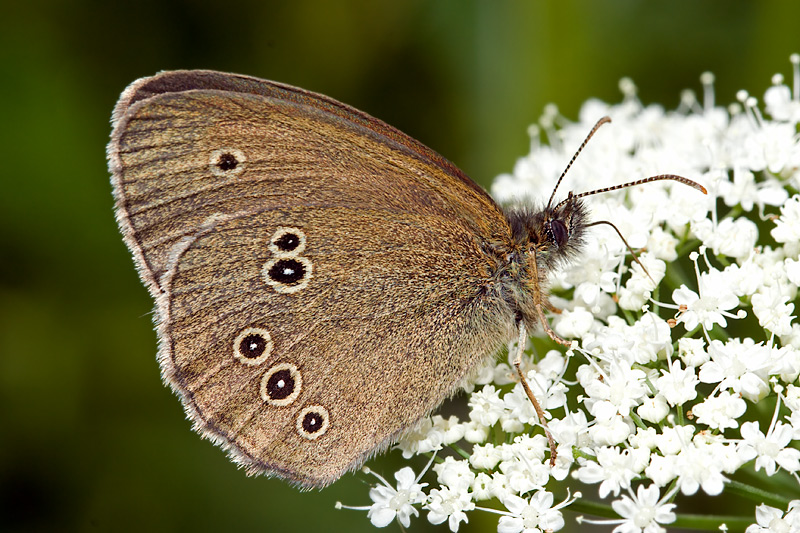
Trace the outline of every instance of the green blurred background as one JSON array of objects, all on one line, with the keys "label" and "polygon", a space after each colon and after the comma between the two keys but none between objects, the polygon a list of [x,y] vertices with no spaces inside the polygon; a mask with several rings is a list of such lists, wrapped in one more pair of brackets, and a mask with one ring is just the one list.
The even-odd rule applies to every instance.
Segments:
[{"label": "green blurred background", "polygon": [[[632,76],[643,100],[675,108],[682,88],[699,88],[698,76],[707,69],[716,72],[717,102],[730,102],[741,87],[760,97],[774,72],[790,73],[788,55],[800,51],[800,3],[793,1],[633,1],[495,2],[471,0],[419,1],[186,1],[144,0],[128,4],[98,0],[73,0],[69,2],[3,2],[0,37],[2,188],[0,195],[0,412],[3,427],[0,448],[0,531],[208,531],[370,531],[365,512],[334,511],[336,500],[355,505],[369,504],[365,475],[349,475],[323,492],[302,493],[277,480],[246,477],[215,447],[191,432],[178,401],[160,382],[150,311],[153,304],[139,280],[115,225],[105,155],[110,113],[119,93],[134,79],[166,69],[207,68],[238,72],[285,82],[330,95],[389,122],[448,157],[485,186],[528,150],[527,126],[538,118],[545,103],[555,102],[566,116],[574,119],[582,102],[593,96],[617,103],[619,77]],[[495,531],[497,516],[475,512],[462,531]],[[397,451],[371,464],[391,476]],[[412,524],[415,531],[432,529],[423,516]]]}]

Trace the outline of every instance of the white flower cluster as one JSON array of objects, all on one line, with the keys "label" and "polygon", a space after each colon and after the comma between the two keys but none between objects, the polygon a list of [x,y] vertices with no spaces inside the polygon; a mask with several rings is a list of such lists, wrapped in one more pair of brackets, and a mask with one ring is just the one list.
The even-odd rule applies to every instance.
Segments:
[{"label": "white flower cluster", "polygon": [[[553,302],[564,311],[553,319],[554,330],[562,337],[581,340],[564,354],[556,349],[525,361],[528,381],[550,420],[546,422],[557,444],[557,458],[552,466],[548,444],[533,408],[506,361],[484,369],[469,399],[469,420],[436,416],[427,419],[398,445],[404,456],[431,455],[437,486],[430,488],[408,466],[396,473],[396,487],[383,479],[370,492],[369,518],[377,528],[396,520],[405,527],[422,510],[433,524],[447,523],[453,533],[477,510],[499,514],[498,533],[557,531],[565,526],[564,507],[588,514],[602,504],[619,519],[584,519],[578,521],[614,525],[614,532],[663,532],[663,523],[692,527],[682,520],[674,498],[698,493],[724,497],[733,473],[749,468],[763,483],[754,494],[773,491],[785,510],[754,503],[747,531],[800,531],[800,503],[769,483],[780,470],[793,474],[794,492],[800,495],[800,323],[795,319],[800,273],[800,56],[792,55],[793,81],[791,89],[778,74],[764,96],[763,112],[755,98],[742,93],[728,109],[714,106],[713,77],[705,73],[703,103],[687,92],[676,112],[641,104],[630,81],[622,80],[623,102],[614,106],[591,100],[584,105],[577,123],[568,122],[552,108],[532,131],[532,153],[518,161],[513,174],[498,176],[491,191],[500,202],[547,196],[570,154],[600,116],[609,115],[614,123],[599,130],[565,179],[576,193],[667,172],[691,178],[708,188],[708,197],[680,184],[660,182],[589,198],[594,220],[611,220],[635,250],[646,269],[626,261],[627,249],[613,230],[593,229],[582,256],[569,268],[552,274]],[[600,502],[584,508],[584,495],[574,490],[557,504],[547,486],[570,477],[566,484],[585,493],[595,485]],[[541,144],[540,133],[545,133],[550,145]]]}]

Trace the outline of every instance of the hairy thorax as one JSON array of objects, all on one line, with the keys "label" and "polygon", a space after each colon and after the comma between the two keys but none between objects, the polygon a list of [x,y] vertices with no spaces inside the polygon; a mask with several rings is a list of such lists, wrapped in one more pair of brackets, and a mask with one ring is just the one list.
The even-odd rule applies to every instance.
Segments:
[{"label": "hairy thorax", "polygon": [[537,209],[526,207],[506,209],[505,213],[511,230],[510,238],[483,243],[483,249],[490,258],[491,272],[485,286],[486,296],[495,302],[516,322],[522,321],[529,329],[534,329],[541,319],[537,313],[537,305],[549,308],[547,289],[549,275],[554,269],[561,268],[575,257],[582,248],[586,222],[586,208],[580,200],[571,199],[556,208]]}]

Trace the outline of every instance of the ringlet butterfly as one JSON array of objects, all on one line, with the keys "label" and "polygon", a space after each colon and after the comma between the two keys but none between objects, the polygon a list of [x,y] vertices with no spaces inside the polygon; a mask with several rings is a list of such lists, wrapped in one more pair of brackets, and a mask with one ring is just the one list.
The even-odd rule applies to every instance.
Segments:
[{"label": "ringlet butterfly", "polygon": [[135,81],[122,94],[113,113],[113,131],[108,149],[118,223],[143,281],[155,299],[161,375],[180,397],[195,430],[224,448],[250,473],[277,475],[305,488],[326,486],[386,448],[451,394],[503,345],[540,323],[551,338],[566,345],[548,325],[546,274],[577,256],[589,224],[581,196],[654,180],[674,179],[704,191],[700,185],[679,176],[665,175],[569,197],[542,209],[501,209],[484,190],[443,157],[380,120],[327,97],[279,83],[214,71],[171,71]]}]

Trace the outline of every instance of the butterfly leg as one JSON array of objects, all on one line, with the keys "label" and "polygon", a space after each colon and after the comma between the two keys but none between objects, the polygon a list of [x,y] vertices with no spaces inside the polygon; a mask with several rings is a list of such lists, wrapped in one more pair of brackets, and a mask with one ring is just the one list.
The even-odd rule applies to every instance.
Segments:
[{"label": "butterfly leg", "polygon": [[532,293],[534,298],[534,305],[539,319],[542,324],[545,331],[552,340],[567,347],[571,346],[571,342],[568,342],[560,338],[552,329],[547,319],[544,314],[544,308],[559,313],[562,311],[554,307],[542,297],[542,291],[539,282],[539,272],[535,256],[530,256],[530,262],[533,273],[531,280],[533,287]]},{"label": "butterfly leg", "polygon": [[554,306],[549,302],[544,302],[543,307],[544,305],[544,308],[551,312],[555,314],[561,314],[563,310]]},{"label": "butterfly leg", "polygon": [[524,390],[535,410],[538,418],[547,437],[550,449],[550,463],[551,467],[555,466],[556,457],[557,457],[556,443],[550,432],[545,416],[544,411],[532,391],[524,374],[521,369],[522,357],[527,339],[527,331],[524,323],[520,321],[518,325],[519,327],[519,334],[517,355],[513,363],[517,371]]}]

